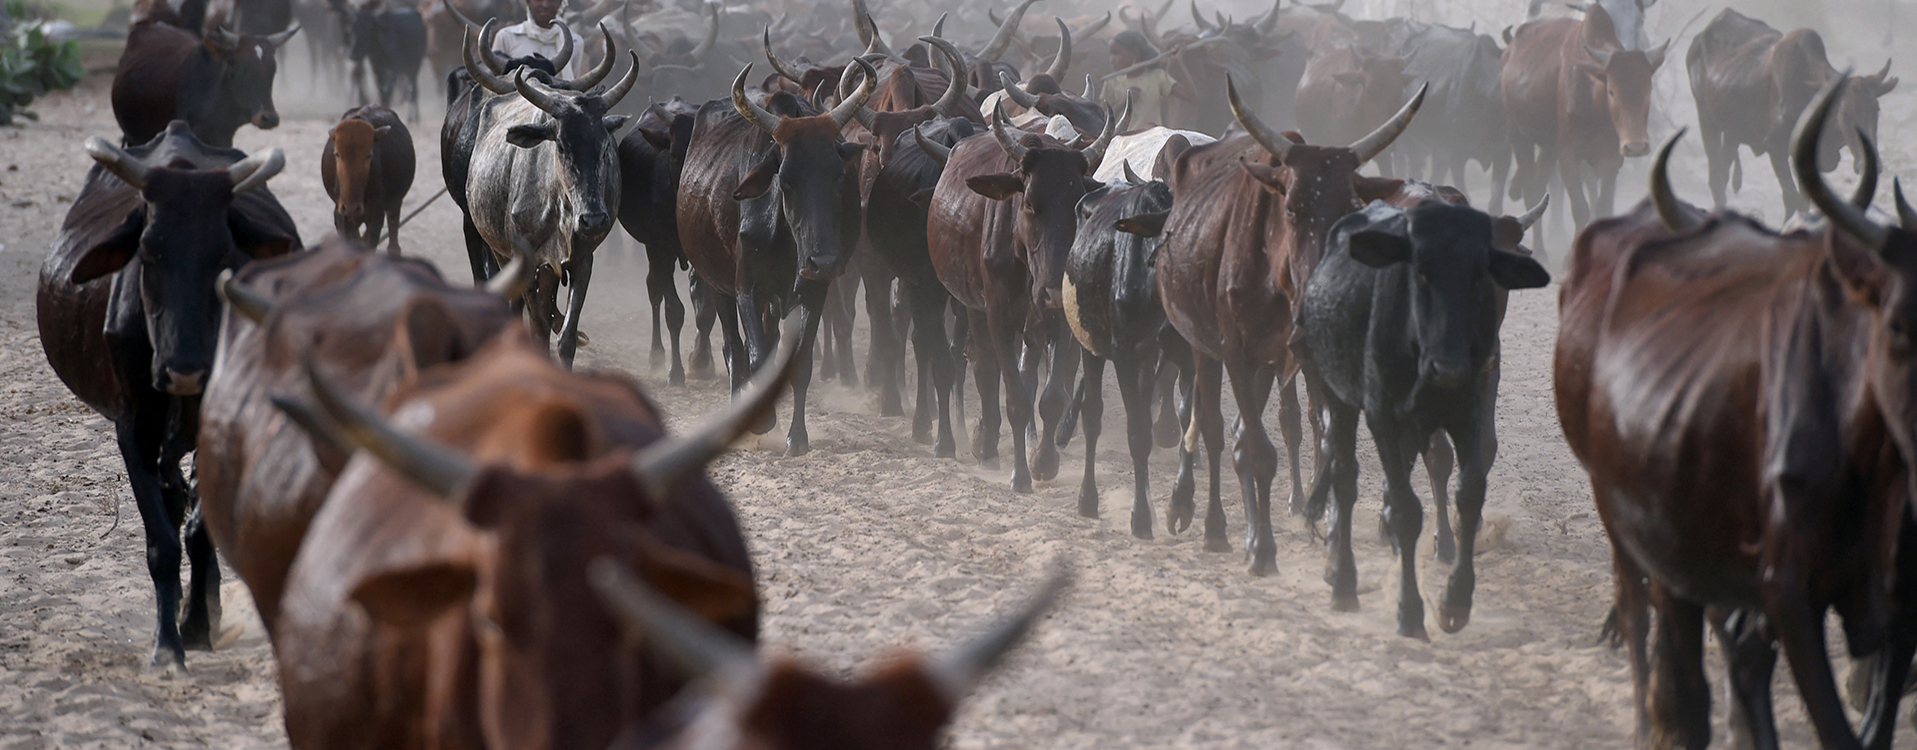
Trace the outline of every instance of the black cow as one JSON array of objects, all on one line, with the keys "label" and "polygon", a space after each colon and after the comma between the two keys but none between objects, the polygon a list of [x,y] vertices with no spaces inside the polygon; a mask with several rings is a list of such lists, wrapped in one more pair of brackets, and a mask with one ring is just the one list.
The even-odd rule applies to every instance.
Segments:
[{"label": "black cow", "polygon": [[[94,137],[85,144],[96,164],[67,216],[39,275],[37,310],[40,338],[52,369],[84,403],[111,420],[145,530],[147,565],[156,590],[158,619],[153,663],[169,658],[183,666],[185,647],[209,648],[219,617],[217,562],[179,461],[196,441],[200,394],[213,361],[222,308],[215,294],[216,276],[251,259],[282,255],[300,246],[294,223],[270,192],[259,188],[285,165],[277,148],[249,157],[236,150],[211,147],[196,139],[185,121],[174,121],[158,139],[127,152]],[[182,593],[179,578],[183,523],[192,575],[184,625],[178,623]]]},{"label": "black cow", "polygon": [[674,275],[686,262],[679,239],[676,214],[678,187],[698,108],[676,96],[669,101],[650,105],[618,144],[622,189],[620,195],[619,221],[629,236],[645,245],[649,264],[647,287],[652,323],[651,357],[654,367],[665,353],[661,332],[662,319],[671,338],[669,384],[683,385],[686,375],[680,347],[680,335],[685,317],[685,305],[678,295]]},{"label": "black cow", "polygon": [[1327,549],[1335,609],[1357,609],[1357,573],[1351,550],[1351,513],[1356,494],[1356,425],[1362,408],[1386,475],[1386,518],[1395,535],[1402,564],[1398,633],[1426,640],[1422,599],[1415,574],[1416,542],[1422,527],[1422,508],[1409,483],[1411,465],[1436,430],[1446,431],[1456,452],[1460,476],[1457,495],[1459,555],[1438,614],[1441,629],[1454,633],[1468,622],[1474,584],[1473,551],[1485,496],[1488,461],[1480,434],[1488,404],[1481,381],[1498,347],[1497,289],[1524,289],[1545,286],[1550,276],[1534,259],[1495,246],[1492,217],[1475,210],[1433,199],[1403,210],[1379,200],[1335,223],[1326,241],[1324,257],[1302,294],[1298,321],[1308,353],[1304,369],[1309,387],[1324,409],[1328,428],[1308,505],[1321,508],[1327,492],[1335,492],[1338,506]]},{"label": "black cow", "polygon": [[368,103],[365,81],[365,69],[370,63],[380,106],[392,108],[396,96],[402,96],[410,106],[411,121],[419,121],[418,76],[426,51],[426,28],[420,13],[413,7],[370,3],[354,11],[350,27],[350,58],[353,62],[352,78],[357,96],[362,106]]},{"label": "black cow", "polygon": [[176,119],[185,120],[202,143],[219,148],[231,148],[234,133],[245,123],[263,129],[275,128],[280,121],[271,96],[276,64],[273,52],[297,32],[297,28],[267,36],[240,35],[219,27],[205,40],[190,32],[157,20],[138,23],[130,30],[111,89],[113,114],[123,133],[122,145],[146,144]]},{"label": "black cow", "polygon": [[1430,87],[1430,111],[1410,125],[1403,137],[1403,155],[1410,160],[1410,175],[1423,174],[1434,183],[1464,185],[1466,163],[1475,160],[1492,175],[1492,190],[1488,208],[1493,217],[1501,213],[1513,153],[1506,132],[1500,86],[1501,49],[1491,36],[1449,26],[1431,25],[1415,30],[1399,52],[1406,62],[1404,72],[1414,81],[1426,81]]}]

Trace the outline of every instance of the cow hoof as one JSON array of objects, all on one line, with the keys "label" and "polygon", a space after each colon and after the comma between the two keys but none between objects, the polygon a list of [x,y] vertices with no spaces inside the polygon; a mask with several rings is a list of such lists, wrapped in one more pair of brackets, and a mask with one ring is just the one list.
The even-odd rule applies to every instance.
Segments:
[{"label": "cow hoof", "polygon": [[934,445],[934,455],[938,458],[956,458],[956,445],[954,440],[948,438],[940,441]]},{"label": "cow hoof", "polygon": [[654,347],[650,350],[648,363],[649,369],[656,370],[663,366],[666,353],[664,348],[655,343]]},{"label": "cow hoof", "polygon": [[1267,559],[1260,557],[1252,562],[1249,568],[1249,574],[1253,577],[1268,577],[1276,574],[1277,568],[1275,558]]},{"label": "cow hoof", "polygon": [[1134,537],[1143,540],[1150,540],[1154,538],[1151,519],[1149,513],[1136,513],[1132,514],[1131,532]]},{"label": "cow hoof", "polygon": [[786,450],[786,457],[798,457],[810,453],[809,438],[805,437],[789,437]]},{"label": "cow hoof", "polygon": [[1400,636],[1415,639],[1429,643],[1430,639],[1422,621],[1414,623],[1401,623],[1397,633]]},{"label": "cow hoof", "polygon": [[1355,594],[1345,595],[1339,595],[1334,593],[1332,605],[1333,612],[1355,612],[1360,610],[1358,598]]},{"label": "cow hoof", "polygon": [[1015,493],[1024,494],[1029,494],[1033,493],[1033,487],[1031,479],[1027,477],[1014,476],[1011,482],[1011,488]]},{"label": "cow hoof", "polygon": [[1446,564],[1454,564],[1456,559],[1455,544],[1448,539],[1441,537],[1436,544],[1435,557],[1438,562]]},{"label": "cow hoof", "polygon": [[685,385],[687,377],[683,366],[678,363],[674,363],[668,374],[668,384],[671,386],[681,386]]},{"label": "cow hoof", "polygon": [[1231,545],[1226,538],[1221,535],[1216,537],[1208,536],[1205,542],[1204,551],[1214,553],[1227,553],[1233,550]]},{"label": "cow hoof", "polygon": [[1470,612],[1469,607],[1455,608],[1447,605],[1439,608],[1438,616],[1440,629],[1449,634],[1457,633],[1467,625],[1470,619]]},{"label": "cow hoof", "polygon": [[1060,460],[1058,452],[1054,446],[1047,442],[1042,441],[1032,460],[1032,473],[1035,479],[1042,481],[1048,481],[1055,478],[1058,472]]},{"label": "cow hoof", "polygon": [[1192,523],[1195,512],[1195,507],[1188,497],[1182,504],[1175,498],[1167,508],[1166,526],[1170,533],[1179,534],[1189,529]]},{"label": "cow hoof", "polygon": [[1089,484],[1082,487],[1078,500],[1077,513],[1083,517],[1090,518],[1099,518],[1099,511],[1100,499],[1095,487]]}]

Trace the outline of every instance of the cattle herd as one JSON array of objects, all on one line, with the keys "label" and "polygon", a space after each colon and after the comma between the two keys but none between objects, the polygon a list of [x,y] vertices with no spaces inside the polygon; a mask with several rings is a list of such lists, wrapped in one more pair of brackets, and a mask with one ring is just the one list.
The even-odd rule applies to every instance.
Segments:
[{"label": "cattle herd", "polygon": [[[949,655],[908,657],[853,683],[755,654],[761,604],[742,526],[704,468],[739,437],[772,431],[776,399],[792,392],[786,455],[812,450],[805,409],[814,371],[854,383],[853,320],[861,286],[871,339],[862,373],[887,417],[914,395],[913,437],[955,459],[968,361],[979,414],[970,453],[995,468],[1008,431],[1011,492],[1052,479],[1080,427],[1086,451],[1077,512],[1102,512],[1094,468],[1108,361],[1117,375],[1133,476],[1130,533],[1155,535],[1147,458],[1156,446],[1179,454],[1162,530],[1182,534],[1197,521],[1198,468],[1207,472],[1203,546],[1229,552],[1221,469],[1238,474],[1250,575],[1276,573],[1273,492],[1282,457],[1262,418],[1276,394],[1290,512],[1321,534],[1332,610],[1358,608],[1353,538],[1362,415],[1384,476],[1383,533],[1400,561],[1396,633],[1429,641],[1417,567],[1425,512],[1410,475],[1422,458],[1435,496],[1436,557],[1449,566],[1435,621],[1448,634],[1470,622],[1501,375],[1499,335],[1509,296],[1553,281],[1525,240],[1557,193],[1578,235],[1562,265],[1554,387],[1559,418],[1612,544],[1616,590],[1608,632],[1629,650],[1639,745],[1702,748],[1711,742],[1703,625],[1716,629],[1729,666],[1735,735],[1774,748],[1770,679],[1780,648],[1823,746],[1888,748],[1917,639],[1917,213],[1895,187],[1895,218],[1876,214],[1878,102],[1897,79],[1837,71],[1816,31],[1782,32],[1729,8],[1705,24],[1685,53],[1716,211],[1685,204],[1668,183],[1667,162],[1685,130],[1651,149],[1653,84],[1673,41],[1646,38],[1643,0],[1599,0],[1488,33],[1281,1],[1244,21],[1190,3],[1191,25],[1175,28],[1170,8],[1057,8],[1056,36],[1025,30],[1035,0],[921,20],[866,7],[662,7],[608,0],[567,11],[561,50],[508,59],[493,40],[523,9],[481,2],[285,4],[284,0],[147,0],[136,14],[111,94],[121,137],[85,140],[93,164],[40,271],[37,312],[47,362],[76,397],[110,421],[141,518],[155,599],[154,665],[179,665],[221,632],[218,553],[250,588],[276,659],[294,747],[932,747],[960,701],[1045,612],[1068,578],[1061,569],[1021,611]],[[708,334],[717,325],[733,403],[693,430],[669,435],[653,401],[624,373],[572,373],[596,251],[619,226],[646,248],[653,356],[673,385],[715,372]],[[308,245],[269,188],[286,156],[231,148],[239,127],[274,128],[276,55],[303,28],[316,66],[371,66],[375,86],[314,145],[338,234]],[[414,181],[420,67],[447,103],[440,135],[444,187],[459,209],[473,286],[450,283],[397,239]],[[1783,189],[1784,229],[1722,207],[1743,179],[1738,146],[1768,157]],[[1834,609],[1855,657],[1864,723],[1852,730],[1825,644],[1825,614]],[[1613,216],[1621,165],[1650,160],[1649,199]],[[1122,35],[1164,54],[1115,70],[1103,51]],[[1824,180],[1848,149],[1862,184],[1841,197]],[[1471,161],[1490,173],[1482,212],[1463,191]],[[694,340],[683,352],[680,272],[689,270]],[[1226,460],[1225,382],[1237,411]]]}]

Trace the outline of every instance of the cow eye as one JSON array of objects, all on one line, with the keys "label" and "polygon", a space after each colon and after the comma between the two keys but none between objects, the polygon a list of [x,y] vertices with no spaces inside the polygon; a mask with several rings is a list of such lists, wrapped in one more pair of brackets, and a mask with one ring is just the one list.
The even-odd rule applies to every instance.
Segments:
[{"label": "cow eye", "polygon": [[1909,354],[1912,348],[1911,332],[1909,326],[1903,319],[1893,318],[1887,324],[1887,329],[1890,348],[1893,353],[1901,356]]}]

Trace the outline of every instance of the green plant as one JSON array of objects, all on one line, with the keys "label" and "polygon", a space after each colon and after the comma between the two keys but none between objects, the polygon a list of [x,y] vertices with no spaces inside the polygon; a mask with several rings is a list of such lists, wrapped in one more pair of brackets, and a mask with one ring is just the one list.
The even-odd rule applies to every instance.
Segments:
[{"label": "green plant", "polygon": [[36,114],[25,109],[33,100],[49,91],[68,88],[77,83],[85,74],[76,40],[55,42],[47,38],[44,21],[29,19],[25,0],[6,0],[4,18],[0,18],[0,73],[0,124],[12,124],[15,115],[37,120]]}]

